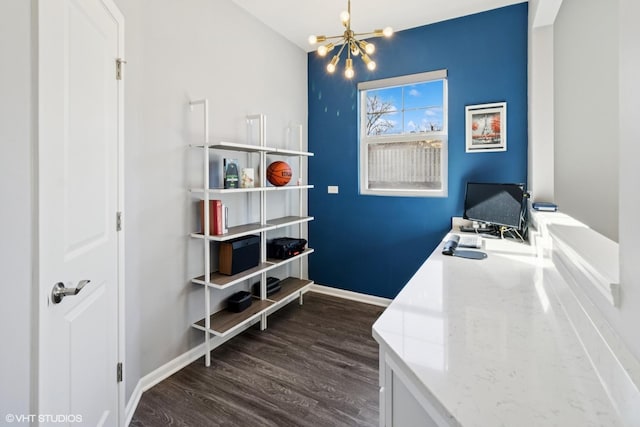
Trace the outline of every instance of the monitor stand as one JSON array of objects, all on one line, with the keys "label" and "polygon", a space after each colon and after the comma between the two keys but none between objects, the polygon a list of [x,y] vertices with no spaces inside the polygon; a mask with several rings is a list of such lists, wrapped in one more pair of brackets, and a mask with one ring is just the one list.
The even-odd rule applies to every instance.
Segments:
[{"label": "monitor stand", "polygon": [[500,236],[500,230],[498,226],[492,225],[488,223],[481,223],[474,221],[472,227],[464,226],[460,226],[460,232],[472,232],[480,234],[498,237]]},{"label": "monitor stand", "polygon": [[526,239],[527,232],[526,228],[523,230],[519,230],[515,228],[511,227],[499,227],[499,236],[501,239],[510,238],[517,241],[524,243]]},{"label": "monitor stand", "polygon": [[521,242],[525,242],[526,230],[523,235],[518,229],[511,227],[494,225],[489,223],[482,223],[474,221],[472,226],[460,226],[460,232],[470,232],[480,234],[484,237],[498,239],[502,239],[509,238]]}]

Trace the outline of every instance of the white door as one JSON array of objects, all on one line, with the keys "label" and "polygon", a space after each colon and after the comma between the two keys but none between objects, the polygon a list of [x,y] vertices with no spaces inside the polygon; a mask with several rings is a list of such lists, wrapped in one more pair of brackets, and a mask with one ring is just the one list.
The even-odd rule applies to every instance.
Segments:
[{"label": "white door", "polygon": [[[39,0],[38,5],[38,219],[39,281],[38,420],[40,425],[101,425],[114,426],[120,424],[121,388],[116,375],[119,351],[119,295],[121,234],[117,230],[116,216],[121,204],[122,99],[122,89],[116,77],[116,60],[122,56],[124,19],[111,0]],[[56,304],[51,292],[58,281],[71,289],[85,280],[89,281],[78,294],[64,297]]]}]

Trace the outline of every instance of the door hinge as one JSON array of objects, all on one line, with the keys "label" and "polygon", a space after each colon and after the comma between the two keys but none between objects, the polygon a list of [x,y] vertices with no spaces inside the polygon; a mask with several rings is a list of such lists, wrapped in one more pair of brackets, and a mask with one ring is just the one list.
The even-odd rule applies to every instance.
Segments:
[{"label": "door hinge", "polygon": [[122,66],[128,62],[120,58],[117,58],[116,61],[116,80],[122,80],[123,74],[123,68]]},{"label": "door hinge", "polygon": [[117,364],[117,382],[122,382],[123,380],[123,366],[122,362],[121,362]]},{"label": "door hinge", "polygon": [[116,231],[121,231],[122,229],[122,214],[121,212],[117,212],[116,215]]}]

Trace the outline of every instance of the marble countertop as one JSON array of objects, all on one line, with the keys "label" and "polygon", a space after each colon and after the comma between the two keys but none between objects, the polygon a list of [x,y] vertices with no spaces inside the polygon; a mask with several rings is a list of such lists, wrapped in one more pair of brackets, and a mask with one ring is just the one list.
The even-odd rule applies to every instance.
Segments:
[{"label": "marble countertop", "polygon": [[383,349],[408,376],[416,388],[453,426],[618,426],[624,424],[574,330],[556,293],[556,289],[563,279],[549,261],[536,256],[536,249],[529,245],[510,241],[483,239],[483,245],[489,257],[483,261],[441,255],[441,244],[420,268],[373,326],[373,335]]}]

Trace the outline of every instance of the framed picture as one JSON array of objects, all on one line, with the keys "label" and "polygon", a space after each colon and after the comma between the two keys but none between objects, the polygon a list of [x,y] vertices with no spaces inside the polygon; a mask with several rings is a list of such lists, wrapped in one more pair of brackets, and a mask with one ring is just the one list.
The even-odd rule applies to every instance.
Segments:
[{"label": "framed picture", "polygon": [[471,153],[506,151],[507,147],[506,108],[507,110],[506,102],[466,106],[466,152]]}]

